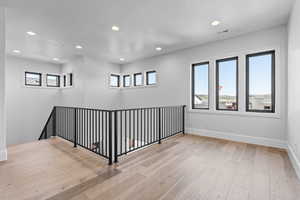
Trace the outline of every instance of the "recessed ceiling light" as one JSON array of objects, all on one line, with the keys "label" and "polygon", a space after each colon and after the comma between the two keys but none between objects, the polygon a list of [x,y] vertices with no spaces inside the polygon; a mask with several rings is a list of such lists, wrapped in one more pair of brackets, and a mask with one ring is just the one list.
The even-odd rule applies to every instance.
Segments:
[{"label": "recessed ceiling light", "polygon": [[161,51],[163,49],[160,47],[156,47],[157,52],[158,51]]},{"label": "recessed ceiling light", "polygon": [[13,53],[17,53],[17,54],[21,53],[21,51],[16,49],[17,50],[13,50]]},{"label": "recessed ceiling light", "polygon": [[112,30],[115,31],[119,31],[119,27],[114,25],[113,27],[112,25]]},{"label": "recessed ceiling light", "polygon": [[53,58],[54,61],[59,61],[59,58]]},{"label": "recessed ceiling light", "polygon": [[76,45],[75,48],[77,49],[81,49],[84,48],[80,45]]},{"label": "recessed ceiling light", "polygon": [[125,59],[124,58],[120,58],[120,61],[125,61]]},{"label": "recessed ceiling light", "polygon": [[26,33],[31,36],[35,36],[37,34],[35,32],[29,31]]},{"label": "recessed ceiling light", "polygon": [[220,21],[216,20],[212,22],[211,25],[214,26],[218,26],[220,23]]}]

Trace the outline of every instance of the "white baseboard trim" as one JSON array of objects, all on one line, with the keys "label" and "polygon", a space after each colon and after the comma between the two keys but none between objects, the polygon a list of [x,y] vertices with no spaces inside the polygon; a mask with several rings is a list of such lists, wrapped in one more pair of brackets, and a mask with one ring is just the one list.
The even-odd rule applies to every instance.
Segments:
[{"label": "white baseboard trim", "polygon": [[257,137],[241,135],[237,134],[230,133],[218,131],[208,130],[204,129],[186,128],[185,132],[189,134],[203,136],[216,138],[229,140],[238,142],[242,142],[252,144],[274,147],[278,148],[287,149],[287,142],[282,140],[273,139],[261,137]]},{"label": "white baseboard trim", "polygon": [[289,143],[288,146],[288,154],[292,164],[297,175],[300,180],[300,161],[296,155],[296,154],[291,145]]},{"label": "white baseboard trim", "polygon": [[0,161],[4,161],[7,160],[7,149],[4,149],[0,150]]}]

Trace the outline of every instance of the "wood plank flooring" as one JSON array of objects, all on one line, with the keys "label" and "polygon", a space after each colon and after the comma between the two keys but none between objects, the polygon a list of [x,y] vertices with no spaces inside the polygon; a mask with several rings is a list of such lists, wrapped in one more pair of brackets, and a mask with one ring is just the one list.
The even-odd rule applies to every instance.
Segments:
[{"label": "wood plank flooring", "polygon": [[160,145],[156,144],[150,147],[131,153],[120,158],[120,162],[112,166],[107,166],[107,161],[96,155],[81,148],[74,149],[70,143],[58,138],[9,147],[9,160],[5,162],[0,162],[0,200],[38,199],[67,200],[108,200],[112,199],[133,200],[172,200],[176,199],[185,200],[287,200],[300,200],[300,183],[285,151],[278,149],[204,137],[185,135],[179,135],[164,141]]}]

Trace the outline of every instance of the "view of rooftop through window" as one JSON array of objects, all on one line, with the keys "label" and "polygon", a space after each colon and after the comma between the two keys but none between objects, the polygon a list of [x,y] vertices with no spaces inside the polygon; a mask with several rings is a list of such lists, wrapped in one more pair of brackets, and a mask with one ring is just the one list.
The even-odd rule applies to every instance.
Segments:
[{"label": "view of rooftop through window", "polygon": [[217,109],[222,110],[236,110],[238,109],[237,100],[237,58],[232,58],[228,59],[222,60],[217,61],[217,83],[216,87],[217,91]]},{"label": "view of rooftop through window", "polygon": [[200,109],[208,109],[209,107],[209,98],[208,94],[209,88],[209,64],[207,63],[203,63],[205,64],[197,64],[193,65],[193,90],[194,88],[193,95],[193,108]]},{"label": "view of rooftop through window", "polygon": [[268,53],[263,55],[255,55],[247,57],[248,61],[248,95],[248,110],[263,111],[272,111],[272,66],[273,66],[272,62],[272,58],[273,54],[272,53]]},{"label": "view of rooftop through window", "polygon": [[25,85],[32,86],[41,86],[41,74],[39,73],[29,72],[25,72]]}]

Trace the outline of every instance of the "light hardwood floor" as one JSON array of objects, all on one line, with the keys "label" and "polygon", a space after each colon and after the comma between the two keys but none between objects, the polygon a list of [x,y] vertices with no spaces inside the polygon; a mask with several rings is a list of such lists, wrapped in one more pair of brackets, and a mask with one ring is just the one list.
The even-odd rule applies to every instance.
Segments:
[{"label": "light hardwood floor", "polygon": [[80,148],[74,149],[70,143],[58,138],[9,147],[9,160],[0,164],[0,200],[28,199],[99,200],[119,199],[142,200],[152,199],[171,200],[175,199],[190,200],[216,200],[245,200],[300,200],[300,183],[292,167],[287,154],[284,150],[202,137],[187,135],[179,135],[163,142],[122,157],[117,165],[108,166],[107,161],[92,153]]}]

